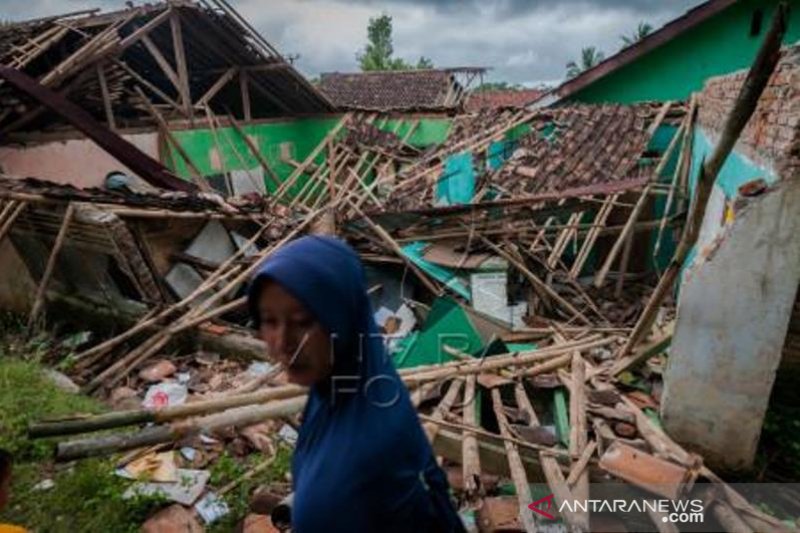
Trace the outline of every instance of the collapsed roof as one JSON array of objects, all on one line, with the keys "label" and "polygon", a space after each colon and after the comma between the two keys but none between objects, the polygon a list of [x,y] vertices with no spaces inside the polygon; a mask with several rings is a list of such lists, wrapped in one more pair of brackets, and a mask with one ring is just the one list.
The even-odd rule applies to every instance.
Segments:
[{"label": "collapsed roof", "polygon": [[[299,74],[289,62],[226,3],[220,0],[203,1],[199,3],[184,1],[149,4],[101,14],[95,10],[11,24],[0,30],[0,63],[20,70],[51,90],[57,91],[111,126],[132,126],[157,122],[156,114],[171,118],[191,119],[204,112],[219,113],[230,111],[237,117],[254,118],[327,112],[333,109],[329,101]],[[35,104],[19,91],[0,84],[0,134],[53,127],[61,124],[57,115]]]}]

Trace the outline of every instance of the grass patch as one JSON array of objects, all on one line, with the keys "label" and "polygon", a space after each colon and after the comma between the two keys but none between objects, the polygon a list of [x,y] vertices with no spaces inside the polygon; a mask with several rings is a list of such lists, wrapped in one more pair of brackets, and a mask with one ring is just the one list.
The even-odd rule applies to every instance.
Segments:
[{"label": "grass patch", "polygon": [[[71,348],[44,335],[28,339],[23,338],[24,323],[12,316],[0,315],[0,446],[13,454],[15,459],[10,503],[0,514],[0,522],[21,525],[32,531],[53,532],[97,531],[138,532],[146,518],[166,503],[161,497],[144,497],[123,500],[122,495],[131,482],[114,475],[115,464],[111,458],[88,459],[65,464],[53,463],[53,454],[57,439],[27,439],[27,427],[32,422],[47,418],[56,418],[77,413],[97,413],[106,410],[101,403],[87,396],[65,392],[54,385],[44,374],[45,368],[69,359]],[[230,532],[247,515],[250,495],[259,486],[285,481],[291,458],[291,448],[279,445],[277,458],[267,469],[242,482],[224,496],[231,513],[207,529],[211,532]],[[208,467],[211,473],[209,488],[217,490],[267,459],[262,454],[253,454],[241,459],[225,453]],[[52,480],[54,487],[44,490],[36,488],[43,480]]]},{"label": "grass patch", "polygon": [[[0,344],[0,446],[14,454],[15,460],[10,503],[0,514],[0,522],[19,524],[31,530],[53,532],[98,531],[138,531],[142,522],[155,507],[162,503],[156,499],[122,500],[122,494],[126,487],[125,481],[113,474],[113,463],[107,459],[92,459],[64,465],[52,463],[54,440],[28,440],[26,434],[29,422],[48,417],[57,417],[79,412],[100,412],[103,406],[90,398],[62,391],[53,385],[42,373],[43,369],[38,361],[41,351],[50,351],[44,343],[23,348],[25,344],[16,340]],[[53,480],[54,486],[47,490],[37,490],[36,485],[47,479]],[[23,352],[28,356],[28,361],[17,358]]]}]

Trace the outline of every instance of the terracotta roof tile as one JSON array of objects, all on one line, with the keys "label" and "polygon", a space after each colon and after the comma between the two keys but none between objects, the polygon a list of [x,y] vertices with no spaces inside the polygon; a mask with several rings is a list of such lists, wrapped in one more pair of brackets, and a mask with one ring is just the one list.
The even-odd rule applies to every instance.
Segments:
[{"label": "terracotta roof tile", "polygon": [[456,106],[452,104],[446,105],[445,99],[453,80],[452,75],[446,71],[430,69],[424,70],[390,71],[355,73],[322,73],[319,88],[337,107],[345,109],[397,110],[404,109],[439,109]]},{"label": "terracotta roof tile", "polygon": [[480,109],[493,108],[521,108],[540,98],[546,91],[539,89],[524,89],[520,90],[496,90],[476,92],[471,93],[466,101],[465,107],[468,112],[476,111]]}]

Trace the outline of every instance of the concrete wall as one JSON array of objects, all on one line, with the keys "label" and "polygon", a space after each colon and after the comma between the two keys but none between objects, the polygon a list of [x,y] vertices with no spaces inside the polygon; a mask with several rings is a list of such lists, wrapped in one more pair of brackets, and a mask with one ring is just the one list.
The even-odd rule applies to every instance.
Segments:
[{"label": "concrete wall", "polygon": [[[60,183],[71,184],[79,188],[103,186],[105,175],[113,171],[130,172],[126,167],[90,140],[83,138],[21,146],[0,146],[0,170],[9,175],[21,177],[34,177]],[[140,133],[122,136],[151,157],[158,158],[157,133]]]},{"label": "concrete wall", "polygon": [[800,180],[794,179],[778,184],[775,190],[753,199],[720,238],[713,252],[700,259],[686,272],[680,295],[675,333],[670,351],[662,403],[663,424],[671,437],[692,449],[702,452],[709,463],[732,469],[749,468],[752,464],[776,372],[779,364],[800,274],[800,211]]},{"label": "concrete wall", "polygon": [[[630,103],[649,100],[687,99],[692,92],[701,90],[706,80],[711,77],[736,71],[750,65],[768,28],[778,0],[741,0],[705,22],[600,79],[571,96],[569,100],[591,103],[608,102]],[[790,44],[800,40],[800,6],[797,1],[792,1],[790,20],[784,42]],[[763,9],[763,19],[760,33],[756,36],[749,35],[754,11],[759,8]],[[616,51],[606,50],[608,57]]]}]

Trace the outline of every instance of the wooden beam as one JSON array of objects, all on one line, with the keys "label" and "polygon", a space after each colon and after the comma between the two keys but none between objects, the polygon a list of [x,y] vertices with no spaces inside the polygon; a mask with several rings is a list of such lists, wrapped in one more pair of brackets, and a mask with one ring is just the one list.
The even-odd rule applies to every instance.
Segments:
[{"label": "wooden beam", "polygon": [[107,82],[103,65],[97,65],[97,71],[107,122],[109,127],[112,131],[117,129]]},{"label": "wooden beam", "polygon": [[2,225],[0,225],[0,244],[4,238],[5,238],[16,219],[26,207],[27,203],[21,200],[18,204],[11,200],[4,210],[3,215],[10,211],[10,214],[7,218],[3,217]]},{"label": "wooden beam", "polygon": [[151,83],[122,61],[117,59],[111,59],[115,64],[124,70],[141,85],[152,93],[160,98],[164,102],[168,104],[178,111],[181,111],[180,105],[173,99],[167,95],[157,87]]},{"label": "wooden beam", "polygon": [[170,131],[167,123],[158,111],[146,97],[140,88],[136,87],[137,92],[147,109],[158,125],[160,130],[167,140],[175,149],[181,157],[192,174],[193,178],[192,181],[202,190],[209,192],[213,190],[204,178],[199,170],[183,147],[174,137]]},{"label": "wooden beam", "polygon": [[[16,88],[58,114],[137,175],[152,185],[169,189],[188,191],[194,190],[192,184],[179,179],[160,163],[123,138],[96,121],[89,113],[66,98],[64,94],[57,93],[38,83],[23,72],[0,65],[0,76]],[[95,73],[93,68],[83,72]]]},{"label": "wooden beam", "polygon": [[141,38],[149,33],[164,22],[170,17],[171,8],[167,8],[161,13],[136,30],[128,36],[121,40],[116,51],[118,55],[129,47],[139,42]]},{"label": "wooden beam", "polygon": [[170,17],[173,45],[177,70],[177,74],[179,81],[179,92],[181,95],[181,101],[187,116],[191,121],[193,117],[193,108],[191,96],[191,91],[189,82],[188,67],[185,52],[179,10],[173,9]]},{"label": "wooden beam", "polygon": [[181,82],[178,75],[158,48],[148,36],[144,35],[141,39],[142,43],[153,58],[161,70],[166,76],[175,88],[178,93],[182,95],[181,86]]},{"label": "wooden beam", "polygon": [[236,75],[238,69],[235,67],[231,67],[225,71],[203,95],[197,100],[197,105],[204,106]]}]

